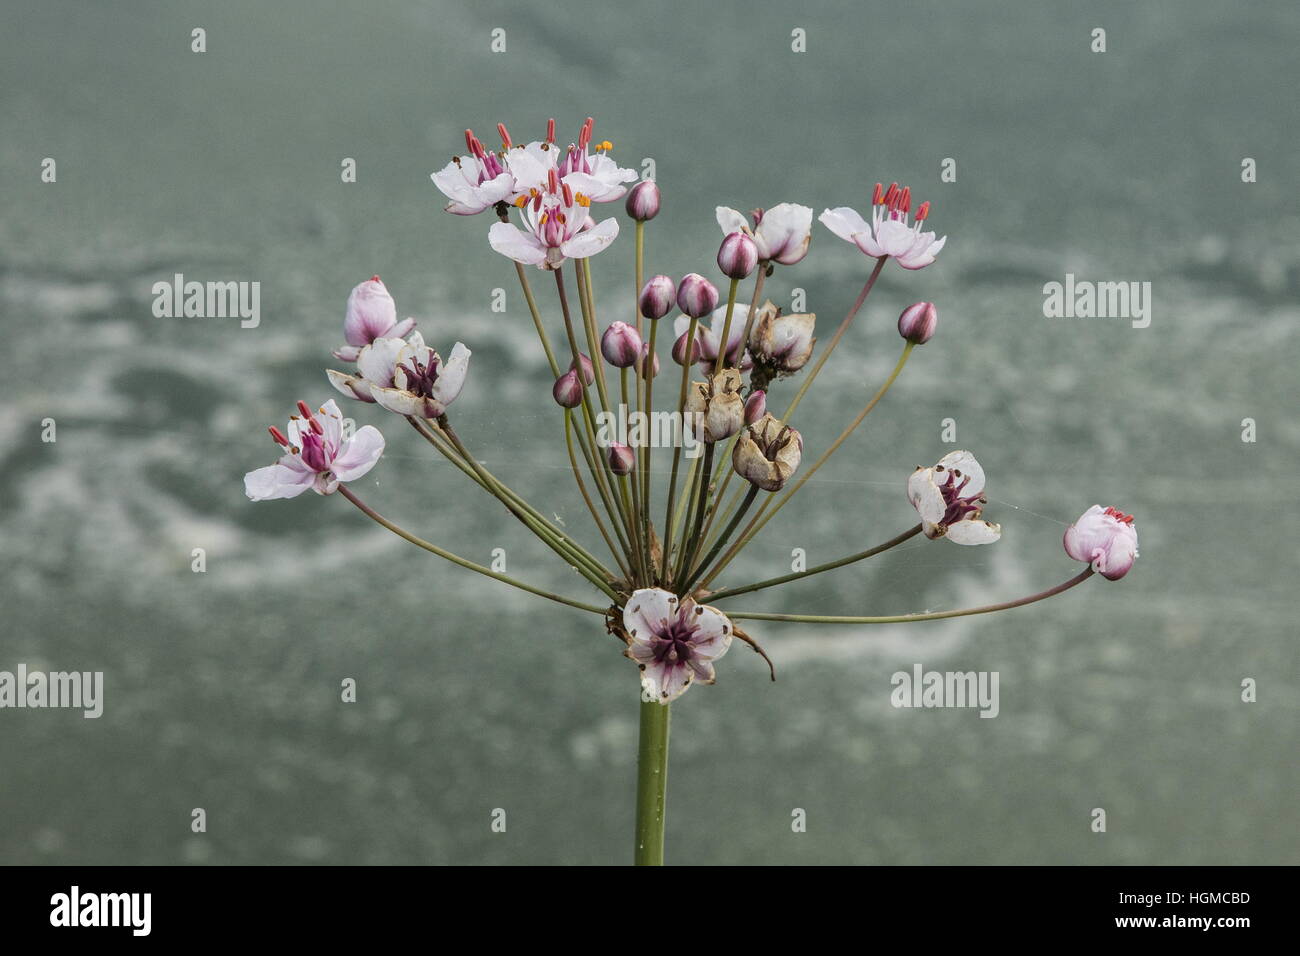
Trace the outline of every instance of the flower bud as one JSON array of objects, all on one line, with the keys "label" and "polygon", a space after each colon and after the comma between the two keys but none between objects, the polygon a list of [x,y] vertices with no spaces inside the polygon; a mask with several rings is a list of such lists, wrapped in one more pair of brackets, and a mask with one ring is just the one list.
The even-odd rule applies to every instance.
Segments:
[{"label": "flower bud", "polygon": [[766,414],[766,390],[755,390],[746,399],[744,407],[744,423],[748,425],[756,422]]},{"label": "flower bud", "polygon": [[[581,365],[581,373],[584,385],[591,385],[594,380],[594,369],[590,359],[583,353],[579,353],[579,357]],[[571,360],[570,370],[575,371],[577,367]]]},{"label": "flower bud", "polygon": [[571,369],[557,379],[553,387],[553,397],[560,406],[566,408],[573,408],[578,406],[582,403],[583,389],[575,370]]},{"label": "flower bud", "polygon": [[647,369],[647,357],[650,355],[649,350],[649,343],[645,343],[642,347],[640,355],[637,360],[636,367],[637,374],[643,378],[653,378],[658,376],[660,371],[660,362],[656,353],[653,357]]},{"label": "flower bud", "polygon": [[898,326],[899,333],[905,340],[914,344],[924,344],[934,335],[937,325],[937,312],[932,302],[918,302],[906,308],[899,317]]},{"label": "flower bud", "polygon": [[668,275],[656,275],[645,284],[638,297],[638,307],[642,316],[652,320],[656,320],[663,317],[672,309],[677,292],[675,284]]},{"label": "flower bud", "polygon": [[786,426],[768,413],[756,422],[745,426],[740,432],[733,451],[733,467],[739,475],[758,487],[768,491],[777,491],[785,485],[800,463],[802,452],[802,439],[797,431]]},{"label": "flower bud", "polygon": [[768,300],[755,318],[749,341],[749,349],[755,360],[773,376],[790,374],[802,368],[811,356],[815,340],[813,336],[816,314],[795,314],[783,315],[775,305]]},{"label": "flower bud", "polygon": [[618,476],[629,475],[635,466],[635,455],[631,448],[626,445],[612,442],[607,448],[607,457],[612,472]]},{"label": "flower bud", "polygon": [[742,382],[740,373],[734,369],[725,369],[705,382],[692,382],[688,393],[686,412],[698,429],[697,436],[710,444],[729,437],[739,431],[744,423],[744,404],[739,393]]},{"label": "flower bud", "polygon": [[1100,505],[1094,505],[1066,530],[1063,541],[1065,550],[1071,558],[1086,563],[1109,580],[1118,580],[1127,574],[1138,555],[1138,539],[1132,516],[1112,507],[1103,510]]},{"label": "flower bud", "polygon": [[657,215],[660,209],[660,192],[654,180],[647,180],[639,183],[629,191],[626,201],[626,211],[630,217],[639,222],[649,221]]},{"label": "flower bud", "polygon": [[675,363],[679,365],[685,365],[690,364],[699,358],[701,351],[699,334],[697,329],[695,340],[688,345],[689,328],[679,336],[673,345],[672,356]]},{"label": "flower bud", "polygon": [[718,306],[719,294],[717,288],[700,274],[692,273],[683,277],[677,291],[677,305],[687,316],[698,319],[711,313]]},{"label": "flower bud", "polygon": [[721,244],[717,257],[717,263],[724,275],[736,280],[745,278],[753,272],[758,263],[758,249],[753,239],[745,233],[737,231],[727,235]]},{"label": "flower bud", "polygon": [[601,342],[601,351],[606,360],[612,365],[619,368],[627,368],[637,363],[641,352],[642,340],[634,328],[623,321],[615,321],[606,329]]}]

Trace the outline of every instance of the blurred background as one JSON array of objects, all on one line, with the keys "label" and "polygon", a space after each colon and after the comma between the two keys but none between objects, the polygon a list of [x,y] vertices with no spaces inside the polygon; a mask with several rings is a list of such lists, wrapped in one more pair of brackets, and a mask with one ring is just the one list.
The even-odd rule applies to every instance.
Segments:
[{"label": "blurred background", "polygon": [[[589,113],[623,166],[654,158],[665,207],[647,231],[647,272],[716,274],[714,206],[867,206],[875,180],[909,182],[949,244],[935,266],[913,274],[891,266],[797,416],[809,448],[825,447],[897,358],[896,314],[918,298],[937,302],[941,327],[867,423],[727,574],[733,584],[788,571],[794,547],[818,564],[889,538],[915,521],[903,491],[907,473],[959,446],[981,458],[1002,542],[979,550],[917,540],[875,560],[725,606],[829,614],[902,613],[1013,598],[1075,574],[1059,543],[1064,527],[1095,501],[1135,513],[1143,553],[1131,575],[1004,615],[881,629],[756,623],[780,679],[742,648],[674,707],[667,859],[679,863],[1297,863],[1296,547],[1300,253],[1296,96],[1300,12],[1292,2],[998,3],[667,3],[627,11],[596,3],[47,2],[8,4],[0,49],[0,297],[8,369],[0,423],[0,668],[104,671],[105,713],[0,710],[0,861],[7,863],[619,863],[631,861],[637,674],[593,616],[532,599],[415,550],[367,521],[338,496],[250,504],[241,477],[277,457],[264,427],[283,423],[295,399],[324,402],[349,288],[376,272],[435,347],[472,347],[472,376],[454,411],[459,432],[491,469],[596,548],[570,477],[549,375],[509,263],[486,245],[487,219],[446,216],[428,175],[503,120],[517,141],[537,138],[553,115],[566,142]],[[386,431],[388,454],[355,489],[384,514],[478,562],[505,548],[511,574],[581,597],[591,593],[395,418],[371,405],[345,411]],[[869,261],[817,225],[809,258],[767,285],[778,305],[802,288],[826,342],[863,280]],[[999,671],[1001,715],[890,707],[890,674],[912,668]],[[188,279],[260,281],[262,322],[153,317],[151,286],[180,272]],[[1152,282],[1153,322],[1043,317],[1043,284],[1078,279]],[[603,324],[630,313],[631,230],[593,263]],[[339,181],[344,157],[357,160],[357,183]],[[1106,834],[1089,830],[1094,807],[1108,811]],[[1258,681],[1258,702],[1240,702],[1243,679]],[[41,183],[43,158],[57,160],[57,183]],[[194,807],[207,810],[207,833],[190,831]],[[344,678],[357,681],[357,703],[339,701]],[[490,832],[493,809],[507,810],[507,832]],[[207,53],[190,52],[195,27],[206,29]],[[1257,161],[1258,182],[1242,183],[1243,158]],[[41,442],[42,419],[56,419],[57,442]],[[506,289],[507,313],[491,312],[493,289]],[[793,809],[807,811],[807,833],[791,832]],[[192,549],[206,549],[207,572],[191,571]],[[943,419],[956,420],[957,444],[941,441]],[[944,158],[956,160],[956,182],[939,181]]]}]

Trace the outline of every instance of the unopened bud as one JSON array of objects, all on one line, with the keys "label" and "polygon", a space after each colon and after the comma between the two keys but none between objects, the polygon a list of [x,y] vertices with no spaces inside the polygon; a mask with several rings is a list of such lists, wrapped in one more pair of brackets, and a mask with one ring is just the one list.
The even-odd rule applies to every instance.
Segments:
[{"label": "unopened bud", "polygon": [[[594,369],[591,360],[583,353],[579,353],[582,379],[585,385],[591,385],[594,380]],[[575,371],[577,367],[573,361],[570,365],[570,371]]]},{"label": "unopened bud", "polygon": [[700,346],[698,330],[693,342],[688,343],[689,329],[679,336],[673,345],[672,356],[675,363],[679,365],[687,365],[696,361],[700,355]]},{"label": "unopened bud", "polygon": [[637,361],[641,352],[642,341],[634,327],[622,321],[615,321],[607,329],[602,337],[601,350],[604,357],[612,365],[619,368],[627,368],[633,366]]},{"label": "unopened bud", "polygon": [[553,397],[560,406],[566,408],[573,408],[578,406],[582,403],[583,389],[575,370],[571,369],[557,379],[553,387]]},{"label": "unopened bud", "polygon": [[650,378],[657,377],[660,372],[660,363],[657,354],[651,356],[652,360],[649,364],[649,368],[647,370],[647,357],[650,355],[649,350],[649,343],[645,343],[642,347],[641,353],[637,361],[636,368],[637,374],[643,378]]},{"label": "unopened bud", "polygon": [[657,215],[660,209],[660,192],[655,181],[647,180],[639,183],[631,189],[626,199],[625,207],[629,216],[639,222],[649,221]]},{"label": "unopened bud", "polygon": [[905,309],[899,317],[898,326],[899,333],[905,340],[914,344],[924,344],[933,336],[937,327],[937,311],[932,302],[918,302]]},{"label": "unopened bud", "polygon": [[744,421],[746,425],[752,424],[762,418],[766,413],[766,390],[756,390],[749,395],[745,402],[744,409]]},{"label": "unopened bud", "polygon": [[635,466],[635,456],[631,448],[626,445],[617,443],[610,443],[607,452],[608,461],[612,472],[618,476],[629,475]]},{"label": "unopened bud", "polygon": [[718,305],[719,296],[717,288],[701,275],[694,273],[684,276],[677,289],[677,305],[688,316],[697,319],[710,314]]},{"label": "unopened bud", "polygon": [[745,233],[737,231],[727,235],[722,242],[717,257],[717,263],[724,275],[736,280],[743,279],[752,273],[758,262],[758,249],[753,239]]},{"label": "unopened bud", "polygon": [[652,320],[656,320],[666,315],[673,307],[677,292],[675,282],[667,275],[656,275],[645,284],[638,297],[638,307],[642,316]]}]

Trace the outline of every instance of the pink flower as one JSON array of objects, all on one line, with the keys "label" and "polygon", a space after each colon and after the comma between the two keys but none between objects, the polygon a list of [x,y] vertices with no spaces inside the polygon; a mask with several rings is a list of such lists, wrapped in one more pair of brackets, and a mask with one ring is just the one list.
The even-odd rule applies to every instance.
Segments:
[{"label": "pink flower", "polygon": [[910,188],[900,188],[894,182],[886,192],[878,182],[873,197],[873,216],[870,225],[853,208],[845,207],[825,210],[818,219],[839,238],[855,243],[866,255],[874,257],[890,256],[904,268],[913,270],[922,268],[932,263],[946,243],[946,236],[936,241],[934,232],[921,232],[922,226],[929,213],[929,202],[924,203],[919,207],[914,226],[908,222],[911,203]]},{"label": "pink flower", "polygon": [[467,375],[471,351],[461,343],[455,343],[449,358],[444,362],[439,353],[427,346],[417,332],[395,355],[391,385],[375,380],[369,382],[370,393],[379,405],[398,414],[433,419],[439,418],[459,395]]},{"label": "pink flower", "polygon": [[1138,555],[1137,535],[1132,517],[1110,506],[1104,509],[1099,505],[1093,505],[1065,532],[1063,542],[1065,550],[1071,558],[1086,563],[1109,580],[1118,580],[1128,573]]},{"label": "pink flower", "polygon": [[794,265],[806,256],[811,240],[812,208],[796,204],[782,203],[767,210],[755,209],[752,214],[754,224],[752,229],[741,213],[729,207],[716,207],[716,218],[724,234],[741,231],[752,236],[757,247],[759,260],[776,262],[783,265]]},{"label": "pink flower", "polygon": [[245,492],[254,501],[296,497],[310,488],[323,495],[332,493],[340,483],[356,480],[369,472],[383,453],[385,442],[380,432],[372,426],[364,426],[346,441],[342,438],[343,418],[335,402],[330,399],[313,414],[305,402],[298,402],[299,416],[292,416],[284,433],[274,426],[269,428],[272,438],[287,451],[276,464],[252,471],[245,476]]},{"label": "pink flower", "polygon": [[415,325],[415,319],[407,318],[401,322],[397,321],[394,301],[379,276],[375,275],[354,287],[349,296],[346,309],[344,329],[347,345],[334,350],[334,355],[342,361],[356,361],[361,348],[381,338],[403,338]]},{"label": "pink flower", "polygon": [[997,541],[1000,537],[1000,526],[981,519],[982,507],[987,501],[982,495],[985,484],[985,476],[982,468],[972,454],[966,451],[956,451],[945,455],[934,467],[918,468],[908,479],[907,489],[909,500],[920,515],[925,535],[932,539],[946,536],[955,543],[963,545],[979,545]]},{"label": "pink flower", "polygon": [[638,175],[634,169],[618,167],[609,154],[614,145],[608,141],[592,144],[593,119],[589,117],[581,128],[577,142],[562,150],[554,141],[554,119],[548,122],[547,139],[511,149],[504,127],[499,127],[507,147],[504,159],[514,179],[515,199],[546,188],[551,170],[555,170],[561,182],[596,203],[610,202],[623,198],[628,191],[624,183],[635,181]]},{"label": "pink flower", "polygon": [[680,696],[696,681],[708,684],[715,683],[714,662],[726,653],[732,640],[733,626],[727,617],[714,608],[697,604],[692,598],[681,600],[667,591],[655,587],[635,590],[624,607],[622,624],[629,641],[625,655],[639,664],[642,683],[646,696],[666,705]]},{"label": "pink flower", "polygon": [[549,173],[546,192],[535,190],[517,201],[524,224],[523,230],[508,222],[494,223],[489,232],[489,242],[493,249],[519,262],[551,270],[557,269],[569,258],[583,259],[595,255],[611,243],[618,234],[618,221],[612,217],[594,226],[589,211],[591,198],[572,189],[568,183],[562,183],[553,168]]},{"label": "pink flower", "polygon": [[477,214],[501,201],[509,200],[515,192],[515,181],[500,157],[487,151],[471,130],[466,129],[465,134],[469,154],[456,157],[443,169],[431,175],[434,184],[449,200],[444,210],[459,215]]}]

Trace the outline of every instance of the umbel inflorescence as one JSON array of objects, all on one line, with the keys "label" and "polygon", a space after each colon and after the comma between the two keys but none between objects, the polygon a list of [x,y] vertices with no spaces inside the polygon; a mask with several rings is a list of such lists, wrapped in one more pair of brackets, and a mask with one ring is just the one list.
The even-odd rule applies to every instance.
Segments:
[{"label": "umbel inflorescence", "polygon": [[[551,119],[543,139],[517,146],[500,124],[501,148],[491,151],[468,129],[465,153],[431,176],[454,215],[494,214],[486,239],[491,248],[512,261],[555,382],[552,389],[575,483],[607,556],[601,556],[485,468],[452,426],[450,410],[467,381],[471,352],[458,341],[445,358],[424,341],[412,318],[399,321],[393,299],[377,275],[355,286],[347,300],[343,344],[333,354],[346,367],[326,372],[342,396],[395,413],[485,493],[491,495],[604,597],[599,604],[557,595],[466,560],[399,527],[361,501],[345,484],[366,474],[384,453],[384,437],[370,424],[345,437],[341,410],[333,399],[314,409],[301,402],[285,429],[269,429],[284,453],[276,464],[248,473],[245,491],[254,500],[339,492],[367,515],[413,543],[460,565],[551,600],[602,615],[638,668],[646,699],[668,704],[695,684],[715,681],[715,665],[736,637],[760,648],[735,622],[748,619],[864,624],[928,620],[1006,609],[1058,594],[1096,573],[1114,581],[1126,574],[1138,552],[1133,518],[1113,508],[1090,507],[1065,533],[1065,551],[1087,568],[1053,589],[1001,604],[944,612],[878,617],[723,611],[709,604],[794,581],[880,554],[918,534],[967,546],[997,542],[1001,527],[985,519],[985,472],[971,452],[955,451],[899,480],[920,521],[890,541],[811,569],[757,582],[723,581],[735,558],[843,444],[896,380],[914,349],[936,334],[937,310],[929,301],[909,305],[897,319],[903,349],[891,376],[829,447],[810,450],[791,421],[889,261],[912,271],[933,264],[947,241],[928,229],[930,203],[914,205],[909,187],[875,185],[869,219],[848,206],[824,210],[819,221],[863,253],[868,274],[860,293],[826,345],[818,350],[813,314],[788,314],[761,296],[766,278],[805,259],[812,238],[812,208],[787,202],[744,216],[725,206],[715,210],[723,237],[716,259],[726,296],[703,274],[643,277],[645,227],[660,211],[660,188],[613,161],[611,142],[593,142],[593,120],[586,120],[575,142],[561,147]],[[635,293],[622,318],[602,327],[594,295],[591,260],[620,236],[618,216],[600,217],[600,206],[620,200],[635,229]],[[555,304],[544,309],[528,277],[533,269],[554,282]],[[773,389],[803,373],[781,415],[772,414]],[[673,448],[660,448],[652,421],[662,414],[675,426]],[[742,281],[753,278],[748,304],[737,300]]]},{"label": "umbel inflorescence", "polygon": [[[544,139],[517,146],[499,124],[500,149],[490,151],[467,129],[466,151],[431,176],[454,215],[493,214],[486,244],[512,262],[553,378],[552,390],[574,483],[592,521],[584,542],[484,467],[452,425],[450,410],[467,381],[471,351],[458,341],[445,358],[425,341],[410,317],[399,322],[393,299],[377,275],[355,286],[348,299],[338,368],[326,370],[331,383],[344,397],[398,414],[471,483],[496,500],[600,594],[598,603],[555,593],[465,559],[401,527],[363,502],[346,484],[368,473],[383,455],[385,438],[370,424],[352,433],[334,399],[314,409],[301,401],[285,429],[269,428],[283,452],[278,462],[245,476],[246,493],[252,500],[339,493],[373,520],[411,543],[463,567],[552,601],[599,615],[639,671],[642,694],[638,758],[635,861],[662,864],[670,703],[695,684],[715,682],[717,662],[737,638],[771,661],[737,620],[867,624],[925,621],[1010,609],[1062,593],[1097,573],[1113,581],[1126,575],[1138,553],[1132,515],[1094,504],[1065,533],[1064,548],[1085,569],[1048,590],[1002,603],[956,610],[882,617],[735,611],[731,599],[864,561],[919,535],[974,547],[999,541],[1001,527],[985,519],[985,474],[974,454],[957,450],[898,479],[919,521],[886,542],[805,570],[747,583],[726,577],[736,557],[846,442],[899,376],[914,350],[936,334],[939,313],[931,301],[911,304],[897,318],[902,350],[890,375],[829,446],[809,449],[792,423],[802,401],[890,262],[912,271],[932,265],[947,241],[928,229],[929,202],[914,207],[909,187],[875,185],[869,220],[850,207],[827,208],[818,220],[863,253],[867,275],[857,298],[824,346],[814,336],[815,314],[788,314],[763,297],[764,284],[777,268],[794,268],[809,254],[813,209],[787,202],[745,215],[724,206],[715,210],[723,238],[715,259],[726,293],[703,274],[644,276],[646,225],[659,214],[659,187],[614,162],[609,141],[594,142],[590,117],[573,143],[561,147],[550,119]],[[618,216],[599,217],[601,205],[621,200],[634,228],[634,293],[621,318],[601,327],[592,278],[592,259],[619,238]],[[529,273],[554,281],[554,304],[540,306]],[[799,382],[779,415],[773,413],[788,378]],[[738,300],[742,283],[753,278],[747,304]]]}]

